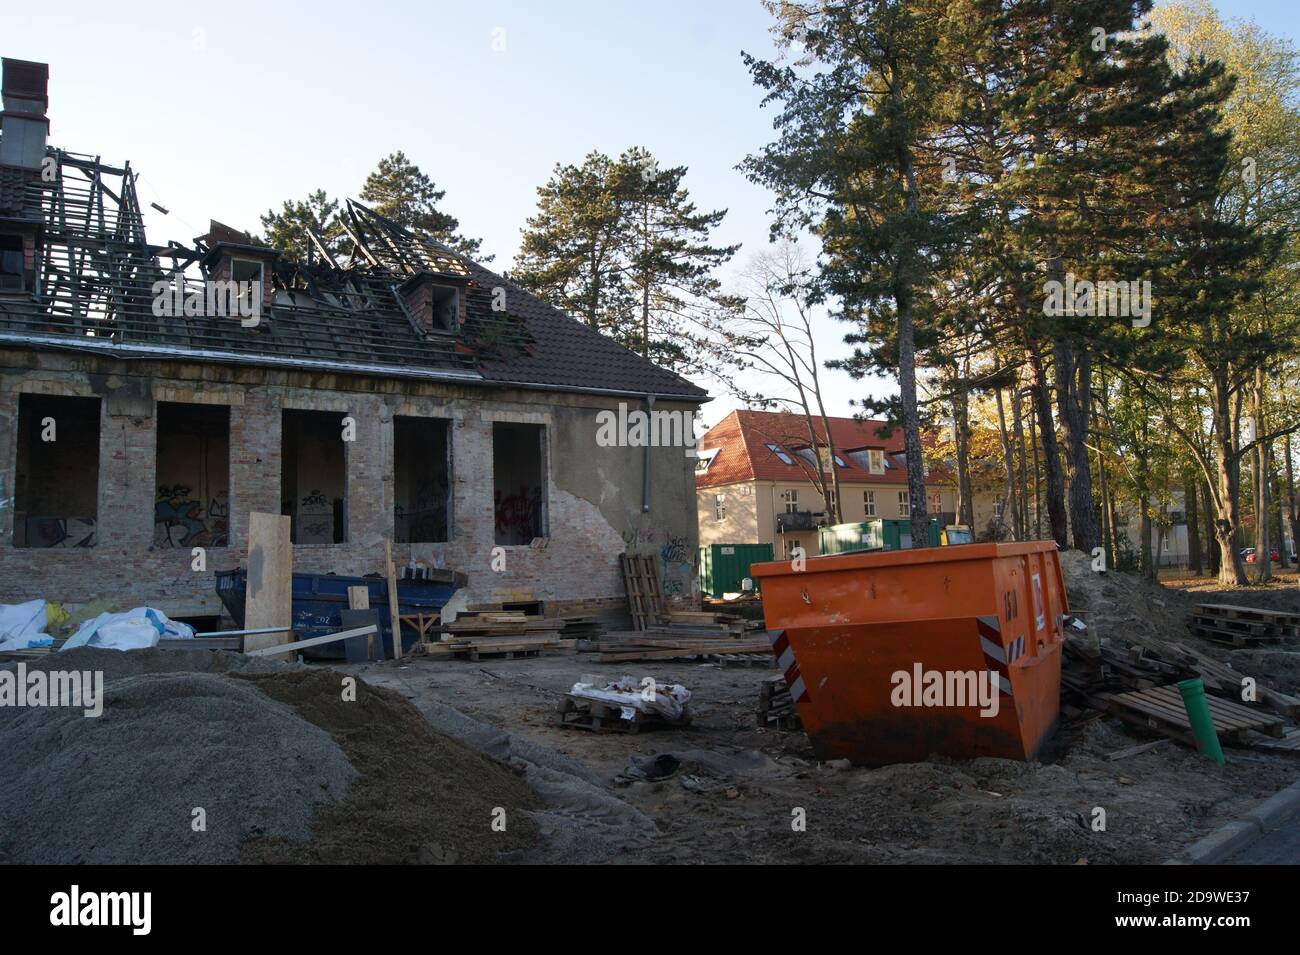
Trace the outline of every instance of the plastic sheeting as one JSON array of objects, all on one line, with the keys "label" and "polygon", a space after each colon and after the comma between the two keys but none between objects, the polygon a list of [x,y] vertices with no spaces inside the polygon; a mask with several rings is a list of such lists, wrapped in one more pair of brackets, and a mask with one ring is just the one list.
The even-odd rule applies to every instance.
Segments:
[{"label": "plastic sheeting", "polygon": [[138,607],[124,613],[102,613],[94,619],[85,622],[74,635],[60,648],[66,650],[80,646],[125,650],[155,647],[160,639],[192,639],[195,632],[189,625],[170,620],[162,611],[147,607]]},{"label": "plastic sheeting", "polygon": [[47,605],[44,600],[38,599],[19,604],[5,605],[0,603],[0,651],[17,650],[51,645],[53,641],[44,631],[48,623]]},{"label": "plastic sheeting", "polygon": [[621,707],[623,719],[632,719],[632,709],[671,721],[678,720],[691,697],[690,690],[679,684],[658,683],[647,678],[639,683],[632,676],[624,676],[620,680],[600,683],[578,682],[571,689],[570,694],[575,697],[599,701]]}]

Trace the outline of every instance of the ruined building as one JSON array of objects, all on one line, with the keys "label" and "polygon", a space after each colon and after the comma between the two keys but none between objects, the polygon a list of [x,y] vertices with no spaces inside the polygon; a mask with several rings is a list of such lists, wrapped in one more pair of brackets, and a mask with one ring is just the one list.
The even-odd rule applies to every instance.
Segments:
[{"label": "ruined building", "polygon": [[[249,512],[291,515],[295,570],[358,575],[382,570],[384,537],[393,539],[396,564],[452,568],[468,575],[471,603],[545,604],[547,610],[624,605],[618,555],[625,551],[659,556],[666,593],[690,596],[696,541],[694,458],[680,446],[650,448],[598,441],[598,412],[626,408],[691,415],[707,397],[697,386],[644,360],[486,269],[350,201],[343,210],[350,252],[334,257],[322,243],[304,264],[218,224],[191,244],[151,245],[145,235],[132,170],[47,144],[47,66],[7,58],[3,64],[3,124],[0,128],[0,603],[37,598],[77,603],[105,598],[121,608],[152,604],[179,618],[219,613],[212,572],[245,563]],[[194,547],[204,547],[206,570],[194,570]]]}]

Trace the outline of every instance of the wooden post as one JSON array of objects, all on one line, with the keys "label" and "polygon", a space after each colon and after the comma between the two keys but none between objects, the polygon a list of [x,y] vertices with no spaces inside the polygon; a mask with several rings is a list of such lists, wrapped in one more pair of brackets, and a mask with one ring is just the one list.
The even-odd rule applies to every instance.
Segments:
[{"label": "wooden post", "polygon": [[[369,599],[369,586],[348,587],[349,608],[355,610],[370,610]],[[370,660],[375,660],[374,647],[375,634],[370,634],[367,640],[367,655]]]},{"label": "wooden post", "polygon": [[396,580],[395,566],[392,559],[391,540],[385,536],[384,540],[386,565],[386,575],[391,623],[393,650],[393,660],[400,659],[402,655],[399,609]]},{"label": "wooden post", "polygon": [[252,512],[249,516],[248,567],[244,628],[251,630],[284,626],[282,631],[267,634],[247,636],[244,641],[245,652],[292,642],[292,546],[290,540],[290,518],[286,516]]}]

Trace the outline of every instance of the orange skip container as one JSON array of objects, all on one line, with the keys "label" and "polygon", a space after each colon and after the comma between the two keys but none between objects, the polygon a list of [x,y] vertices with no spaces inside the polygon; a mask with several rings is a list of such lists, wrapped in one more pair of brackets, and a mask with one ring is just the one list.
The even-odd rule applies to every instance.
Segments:
[{"label": "orange skip container", "polygon": [[[988,543],[807,558],[801,570],[790,560],[753,564],[750,575],[760,580],[766,625],[805,729],[819,759],[845,758],[858,766],[920,761],[935,753],[960,758],[991,756],[1024,760],[1033,759],[1058,723],[1063,616],[1069,608],[1054,541],[1017,543]],[[956,689],[973,672],[984,686],[987,702],[996,683],[997,706],[983,705]],[[933,689],[935,672],[950,692],[938,698],[914,689],[924,684]]]}]

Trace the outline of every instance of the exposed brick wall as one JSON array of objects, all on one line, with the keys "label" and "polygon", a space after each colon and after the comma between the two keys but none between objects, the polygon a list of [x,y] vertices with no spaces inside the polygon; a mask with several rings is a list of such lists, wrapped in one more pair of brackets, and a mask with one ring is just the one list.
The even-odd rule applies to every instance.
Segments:
[{"label": "exposed brick wall", "polygon": [[[641,513],[642,451],[637,448],[597,448],[595,412],[617,406],[617,399],[310,373],[172,363],[123,363],[95,356],[0,349],[0,503],[0,603],[41,597],[72,604],[104,599],[123,609],[149,603],[177,616],[218,613],[212,571],[245,565],[249,511],[280,512],[281,414],[286,407],[327,411],[356,420],[356,440],[347,445],[348,540],[342,545],[296,545],[293,567],[304,572],[363,574],[382,571],[383,537],[393,535],[393,415],[401,414],[452,419],[452,540],[393,546],[399,568],[412,561],[461,570],[469,576],[469,603],[546,602],[549,610],[572,612],[619,610],[626,604],[617,556],[624,551],[662,555],[670,598],[682,605],[697,600],[694,461],[676,448],[653,448],[650,513]],[[12,530],[17,397],[24,391],[101,397],[98,547],[72,550],[14,548]],[[230,406],[230,547],[208,550],[206,574],[192,571],[190,550],[154,545],[155,401],[223,403]],[[506,572],[492,570],[494,531],[492,422],[523,421],[548,425],[548,536],[543,545],[505,547]]]}]

